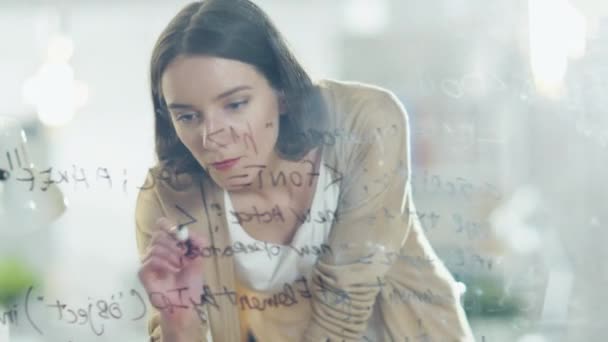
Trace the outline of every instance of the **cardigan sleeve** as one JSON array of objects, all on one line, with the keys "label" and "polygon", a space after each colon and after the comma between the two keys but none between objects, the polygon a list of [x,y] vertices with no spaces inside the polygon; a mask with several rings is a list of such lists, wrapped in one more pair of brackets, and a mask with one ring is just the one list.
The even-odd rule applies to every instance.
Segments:
[{"label": "cardigan sleeve", "polygon": [[[155,187],[151,187],[147,188],[142,188],[139,193],[137,199],[135,212],[136,234],[136,240],[140,261],[142,260],[150,243],[152,237],[155,232],[155,223],[157,219],[167,215],[161,204]],[[148,324],[149,341],[154,342],[163,342],[161,327],[161,317],[159,312],[156,308],[152,307],[149,315]],[[198,337],[194,341],[202,342],[207,341],[208,328],[208,324],[201,324],[202,329]],[[155,184],[154,176],[149,173],[145,184]]]},{"label": "cardigan sleeve", "polygon": [[[304,336],[304,341],[358,341],[362,338],[378,294],[388,280],[386,276],[396,263],[386,255],[399,255],[413,226],[409,210],[414,210],[410,195],[410,160],[407,113],[392,93],[384,91],[374,91],[374,96],[361,101],[353,119],[352,130],[364,139],[361,144],[343,149],[352,151],[344,165],[345,170],[338,170],[341,174],[340,194],[337,219],[334,223],[328,240],[333,252],[319,258],[312,271],[312,316]],[[450,288],[449,278],[431,279],[445,288]],[[400,316],[397,320],[414,318]]]}]

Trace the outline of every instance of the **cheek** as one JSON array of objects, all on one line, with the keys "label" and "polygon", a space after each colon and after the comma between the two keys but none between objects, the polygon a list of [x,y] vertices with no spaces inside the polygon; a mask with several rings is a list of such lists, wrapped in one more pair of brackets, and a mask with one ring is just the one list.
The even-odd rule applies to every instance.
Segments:
[{"label": "cheek", "polygon": [[196,136],[183,131],[178,129],[177,131],[176,129],[176,134],[178,138],[185,147],[194,155],[196,155],[196,148],[195,148],[197,145]]},{"label": "cheek", "polygon": [[273,149],[275,145],[278,138],[279,130],[279,122],[278,118],[269,118],[260,125],[254,128],[256,133],[255,137],[260,144],[264,146],[266,150]]},{"label": "cheek", "polygon": [[245,136],[250,136],[257,146],[258,153],[265,155],[273,151],[277,140],[279,129],[279,115],[276,108],[269,106],[257,108],[249,115],[249,119],[243,125],[242,123],[239,131]]}]

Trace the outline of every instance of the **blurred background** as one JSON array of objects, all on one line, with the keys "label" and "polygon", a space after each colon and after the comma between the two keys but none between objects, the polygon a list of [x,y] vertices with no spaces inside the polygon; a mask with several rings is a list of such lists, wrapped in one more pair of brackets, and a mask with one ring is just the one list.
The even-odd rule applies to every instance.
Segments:
[{"label": "blurred background", "polygon": [[[419,217],[435,249],[458,281],[467,288],[462,301],[478,341],[605,341],[607,336],[608,284],[608,132],[608,2],[601,0],[427,0],[257,0],[284,34],[297,56],[315,79],[328,78],[366,82],[389,88],[402,100],[410,115],[413,164],[412,183]],[[0,1],[0,170],[0,268],[0,341],[129,341],[146,341],[146,306],[140,297],[144,293],[136,277],[138,267],[133,220],[135,197],[148,167],[154,163],[152,115],[148,78],[150,52],[160,31],[187,1],[4,0]]]}]

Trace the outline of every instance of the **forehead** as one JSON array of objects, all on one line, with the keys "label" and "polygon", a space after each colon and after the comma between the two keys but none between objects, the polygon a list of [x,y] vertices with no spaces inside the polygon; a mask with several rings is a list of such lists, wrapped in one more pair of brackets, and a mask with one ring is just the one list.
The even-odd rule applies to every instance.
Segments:
[{"label": "forehead", "polygon": [[167,102],[180,100],[197,99],[204,97],[212,97],[223,92],[227,89],[243,85],[248,85],[255,88],[255,87],[267,84],[265,79],[253,66],[239,61],[209,56],[179,56],[168,65],[163,74],[161,80],[161,88],[164,96]]}]

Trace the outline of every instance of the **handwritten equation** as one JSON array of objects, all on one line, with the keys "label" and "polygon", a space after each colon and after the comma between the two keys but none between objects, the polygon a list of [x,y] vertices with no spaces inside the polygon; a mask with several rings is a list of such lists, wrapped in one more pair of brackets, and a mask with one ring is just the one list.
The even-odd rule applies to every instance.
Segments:
[{"label": "handwritten equation", "polygon": [[[301,277],[292,283],[285,283],[281,289],[271,294],[261,296],[248,293],[240,293],[225,286],[219,290],[213,290],[205,284],[196,298],[186,298],[185,293],[190,289],[184,288],[169,289],[163,292],[153,292],[148,295],[144,295],[135,289],[117,292],[106,298],[88,298],[88,304],[74,305],[55,298],[47,298],[39,294],[33,285],[28,288],[23,298],[4,311],[0,313],[0,324],[4,325],[28,327],[42,337],[47,333],[41,328],[43,320],[52,320],[67,327],[86,326],[88,331],[96,336],[101,336],[107,333],[110,325],[119,321],[135,322],[147,319],[150,311],[150,306],[160,311],[173,312],[180,310],[193,310],[202,323],[207,323],[209,310],[222,310],[223,305],[235,306],[242,311],[262,311],[285,307],[290,307],[304,301],[311,300],[315,292],[327,303],[348,309],[353,303],[346,291],[338,290],[321,281],[313,288],[305,277]],[[396,304],[408,303],[412,301],[428,304],[439,304],[443,299],[431,290],[416,290],[392,288],[388,293],[389,302]],[[384,288],[390,285],[379,278],[376,283],[368,286]],[[346,319],[355,319],[353,316]]]},{"label": "handwritten equation", "polygon": [[446,177],[439,174],[433,174],[426,170],[422,170],[421,173],[413,173],[411,177],[412,190],[413,194],[445,195],[456,198],[461,198],[468,201],[472,200],[474,196],[481,196],[488,197],[495,200],[500,200],[503,196],[499,189],[496,185],[489,182],[480,182],[476,183],[466,178],[457,176],[455,177]]},{"label": "handwritten equation", "polygon": [[[11,325],[18,326],[26,324],[40,335],[45,335],[40,323],[41,319],[49,316],[45,315],[41,318],[35,316],[34,312],[46,311],[45,314],[50,314],[55,320],[68,326],[79,325],[87,325],[92,333],[98,336],[104,335],[108,322],[123,320],[137,321],[147,318],[148,308],[144,297],[137,289],[131,289],[126,293],[121,292],[111,295],[109,299],[95,299],[89,298],[89,303],[85,306],[74,306],[57,299],[50,300],[41,295],[37,295],[34,286],[30,286],[27,290],[22,302],[14,304],[10,309],[0,313],[0,323],[4,325]],[[123,306],[133,309],[128,312],[123,310]],[[24,312],[25,320],[20,317],[19,312]]]}]

